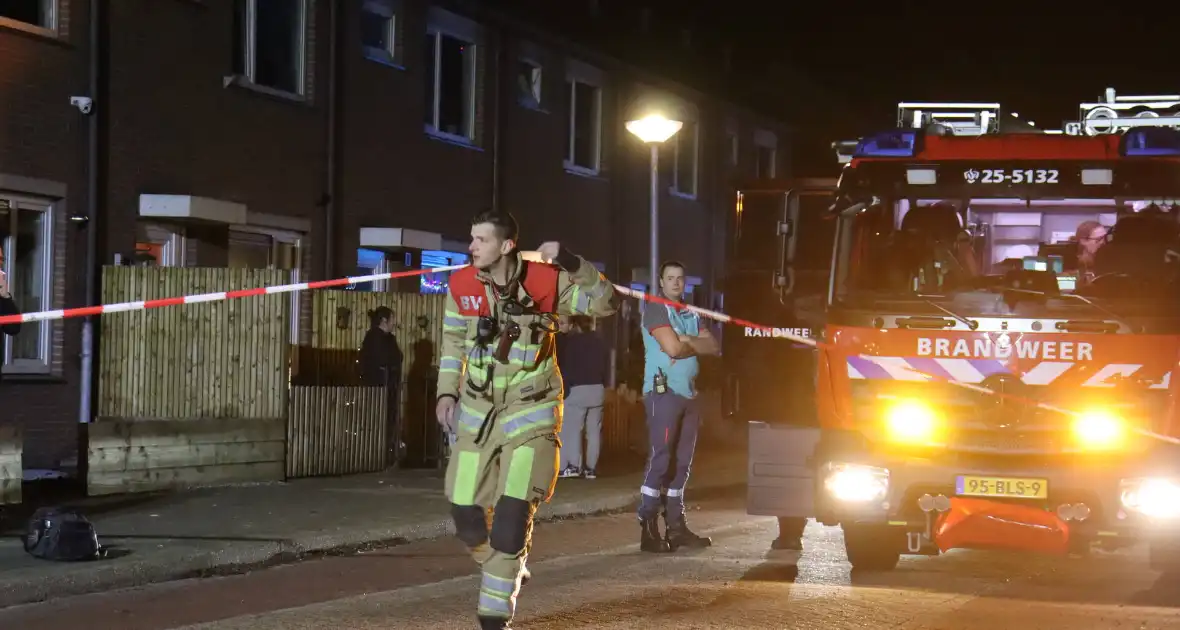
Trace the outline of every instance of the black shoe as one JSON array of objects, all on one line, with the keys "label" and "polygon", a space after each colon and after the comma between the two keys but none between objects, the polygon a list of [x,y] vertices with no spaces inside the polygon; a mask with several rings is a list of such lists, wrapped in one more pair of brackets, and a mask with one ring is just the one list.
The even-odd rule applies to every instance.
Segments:
[{"label": "black shoe", "polygon": [[494,617],[479,616],[478,618],[481,630],[511,630],[511,622],[509,619]]},{"label": "black shoe", "polygon": [[658,518],[651,518],[640,521],[641,529],[641,543],[640,548],[642,552],[659,553],[668,552],[669,548],[668,544],[660,535]]},{"label": "black shoe", "polygon": [[697,535],[688,528],[684,523],[678,525],[669,527],[666,534],[668,547],[672,552],[682,547],[693,549],[697,549],[710,547],[712,543],[711,538]]}]

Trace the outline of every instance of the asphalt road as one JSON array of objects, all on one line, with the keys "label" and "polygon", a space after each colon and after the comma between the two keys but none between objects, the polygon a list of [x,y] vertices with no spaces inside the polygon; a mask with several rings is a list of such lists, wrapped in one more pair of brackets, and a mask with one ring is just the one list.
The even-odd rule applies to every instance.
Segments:
[{"label": "asphalt road", "polygon": [[[713,549],[657,556],[637,552],[637,527],[630,513],[539,525],[531,567],[535,579],[523,590],[516,626],[522,629],[741,628],[983,630],[1180,628],[1180,584],[1165,583],[1147,569],[1142,548],[1080,558],[1049,558],[961,551],[934,558],[906,558],[895,572],[852,577],[844,559],[839,529],[809,526],[805,555],[797,568],[765,560],[776,527],[773,519],[747,517],[740,499],[708,500],[689,516],[695,530],[714,536]],[[351,556],[318,559],[239,576],[189,581],[0,610],[0,628],[26,630],[159,630],[184,627],[205,630],[397,629],[472,628],[477,584],[473,566],[458,542],[447,538]]]}]

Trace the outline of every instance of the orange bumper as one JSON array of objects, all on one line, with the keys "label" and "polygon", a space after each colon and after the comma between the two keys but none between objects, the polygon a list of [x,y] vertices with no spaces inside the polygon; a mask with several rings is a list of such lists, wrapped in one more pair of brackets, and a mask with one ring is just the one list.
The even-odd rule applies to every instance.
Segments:
[{"label": "orange bumper", "polygon": [[950,509],[939,516],[934,525],[934,541],[941,551],[957,548],[981,548],[1002,549],[1051,554],[1067,554],[1069,539],[1069,526],[1053,513],[1037,507],[977,499],[952,497]]}]

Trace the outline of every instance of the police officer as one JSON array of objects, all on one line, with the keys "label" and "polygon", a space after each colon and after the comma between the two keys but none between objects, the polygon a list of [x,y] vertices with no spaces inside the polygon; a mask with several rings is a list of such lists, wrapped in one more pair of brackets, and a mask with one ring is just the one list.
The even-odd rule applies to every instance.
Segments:
[{"label": "police officer", "polygon": [[551,241],[538,248],[545,263],[524,261],[517,248],[517,223],[511,215],[485,211],[472,220],[470,248],[473,264],[452,274],[447,293],[437,391],[437,421],[456,436],[446,473],[445,492],[451,504],[457,537],[469,547],[482,572],[477,615],[482,629],[504,629],[510,626],[522,582],[527,579],[526,560],[530,548],[534,513],[541,502],[551,499],[558,472],[562,382],[555,361],[555,337],[557,314],[605,317],[614,313],[614,286],[591,264]]},{"label": "police officer", "polygon": [[[689,476],[701,419],[696,396],[695,382],[699,371],[698,355],[719,355],[719,345],[696,313],[677,306],[649,302],[644,305],[641,327],[645,350],[645,361],[643,389],[650,443],[648,466],[641,490],[641,498],[638,513],[641,526],[641,550],[651,552],[673,551],[680,547],[706,547],[711,545],[711,539],[694,534],[687,526],[684,507],[684,492]],[[685,268],[680,262],[665,262],[660,269],[660,291],[665,300],[681,304],[685,289]],[[661,508],[665,514],[666,538],[660,536],[658,519]]]}]

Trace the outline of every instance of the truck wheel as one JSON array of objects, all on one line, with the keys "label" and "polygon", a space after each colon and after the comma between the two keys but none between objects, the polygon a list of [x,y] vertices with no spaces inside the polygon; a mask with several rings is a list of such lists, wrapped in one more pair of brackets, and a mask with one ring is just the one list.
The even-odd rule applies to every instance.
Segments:
[{"label": "truck wheel", "polygon": [[880,525],[846,524],[842,526],[847,559],[854,569],[866,571],[891,571],[898,564],[905,540],[905,533],[903,529]]},{"label": "truck wheel", "polygon": [[1149,559],[1151,570],[1162,573],[1165,579],[1174,580],[1180,577],[1180,546],[1173,541],[1161,542],[1152,541],[1149,546]]}]

